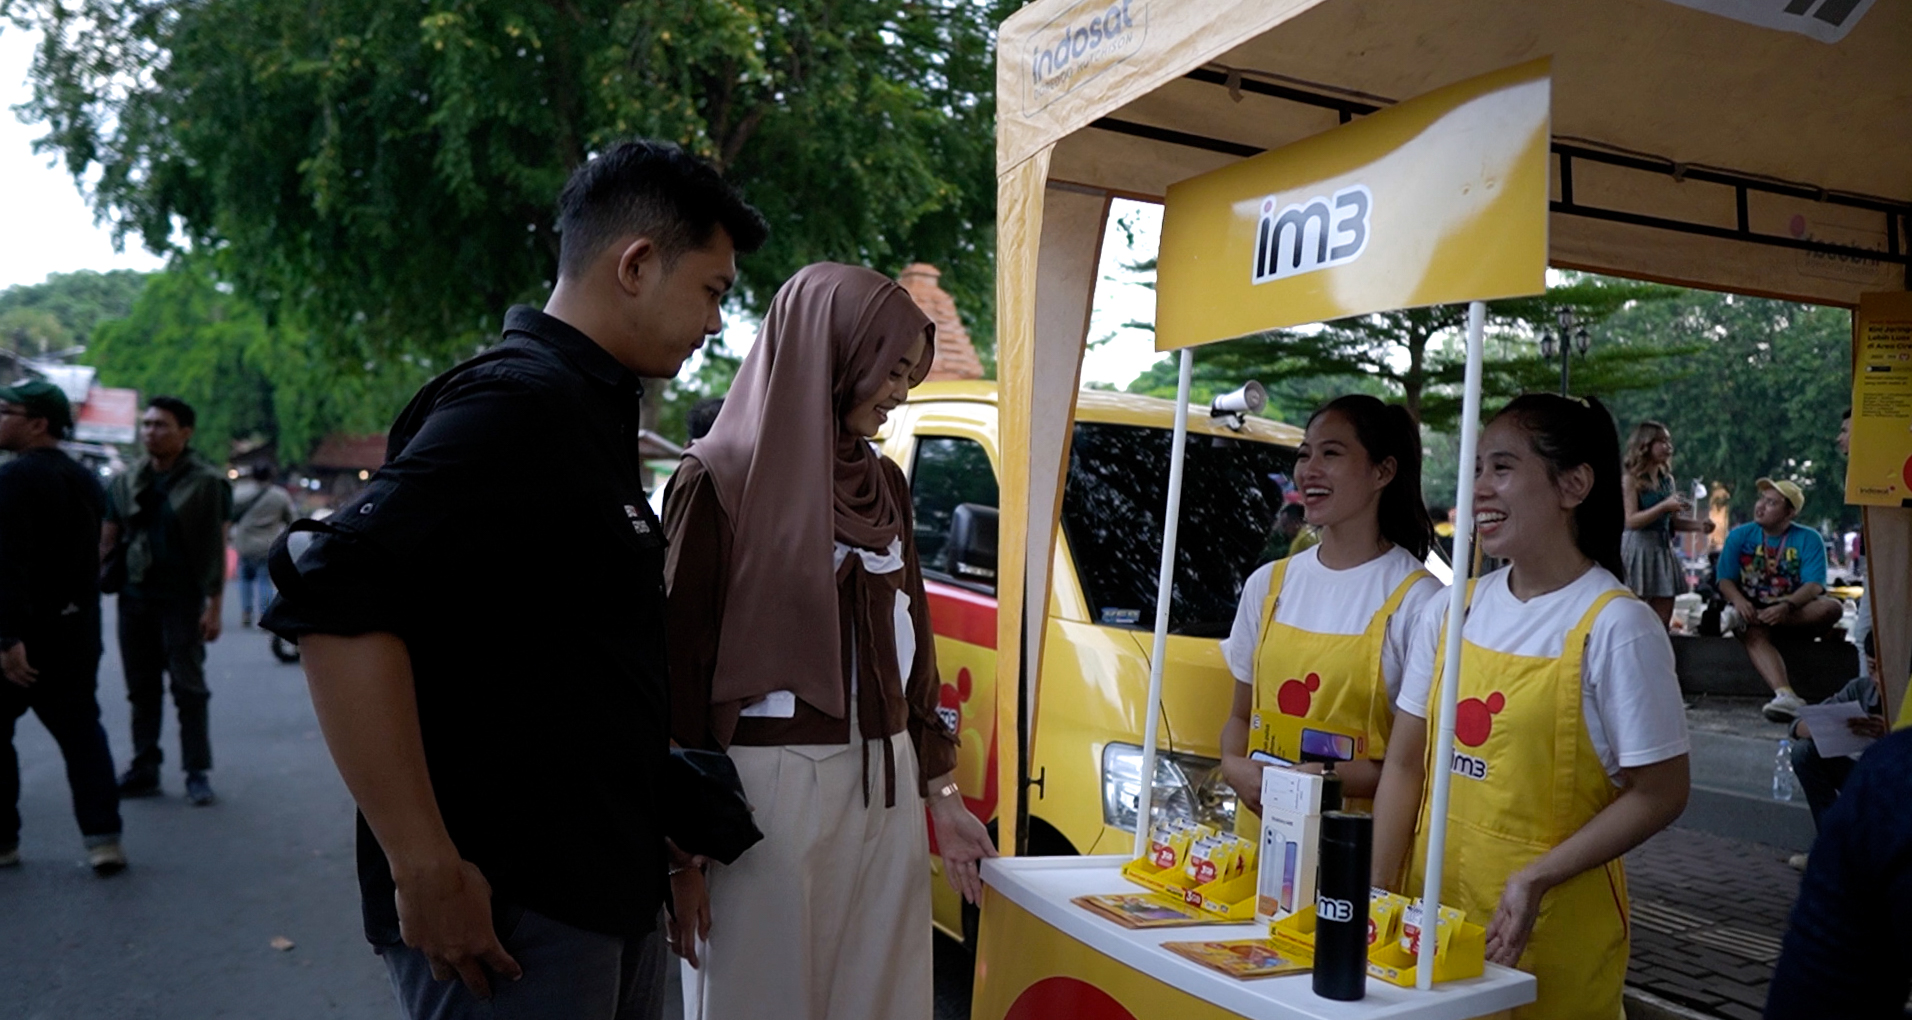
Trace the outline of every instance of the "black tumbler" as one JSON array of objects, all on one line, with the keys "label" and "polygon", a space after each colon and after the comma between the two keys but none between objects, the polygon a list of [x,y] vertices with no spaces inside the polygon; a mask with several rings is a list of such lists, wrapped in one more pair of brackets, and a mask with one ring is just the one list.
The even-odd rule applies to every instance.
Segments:
[{"label": "black tumbler", "polygon": [[1323,813],[1339,811],[1343,808],[1343,789],[1342,780],[1335,771],[1333,760],[1324,763],[1323,780],[1323,789],[1321,807]]},{"label": "black tumbler", "polygon": [[1364,998],[1366,984],[1373,816],[1365,813],[1334,811],[1322,814],[1317,892],[1317,920],[1312,988],[1317,995],[1334,1000],[1351,1001]]}]

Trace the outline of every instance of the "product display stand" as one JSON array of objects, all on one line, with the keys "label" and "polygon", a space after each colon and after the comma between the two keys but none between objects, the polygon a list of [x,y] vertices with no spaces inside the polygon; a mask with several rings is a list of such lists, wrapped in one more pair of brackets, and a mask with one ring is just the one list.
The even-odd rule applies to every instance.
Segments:
[{"label": "product display stand", "polygon": [[1235,1016],[1266,1020],[1366,1020],[1379,1017],[1406,1020],[1461,1020],[1483,1016],[1534,1001],[1535,981],[1529,974],[1489,964],[1481,977],[1443,982],[1426,991],[1370,980],[1366,998],[1350,1003],[1315,996],[1308,973],[1244,980],[1227,977],[1161,947],[1166,942],[1266,938],[1268,926],[1251,922],[1137,930],[1123,928],[1070,902],[1079,896],[1133,891],[1135,887],[1120,874],[1126,855],[1078,858],[1001,858],[983,862],[985,893],[972,1015],[980,1020],[1021,1020],[1064,1015],[1087,1020],[1131,1020],[1172,1016],[1180,1020],[1224,1020]]}]

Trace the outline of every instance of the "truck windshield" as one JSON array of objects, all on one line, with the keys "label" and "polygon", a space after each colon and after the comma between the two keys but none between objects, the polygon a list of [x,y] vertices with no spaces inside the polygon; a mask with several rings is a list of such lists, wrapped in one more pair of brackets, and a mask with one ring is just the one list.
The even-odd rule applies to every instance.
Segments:
[{"label": "truck windshield", "polygon": [[[1168,429],[1081,422],[1076,428],[1063,504],[1063,525],[1094,620],[1106,626],[1153,629],[1172,434]],[[1256,567],[1271,558],[1269,538],[1286,492],[1293,487],[1294,450],[1262,441],[1191,434],[1188,443],[1170,618],[1171,632],[1196,636],[1225,636],[1231,627],[1243,582]]]}]

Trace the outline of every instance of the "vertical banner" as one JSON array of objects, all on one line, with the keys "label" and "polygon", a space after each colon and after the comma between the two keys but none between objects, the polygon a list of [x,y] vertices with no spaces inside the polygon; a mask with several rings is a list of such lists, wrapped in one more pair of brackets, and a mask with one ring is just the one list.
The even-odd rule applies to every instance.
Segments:
[{"label": "vertical banner", "polygon": [[1550,58],[1543,58],[1439,89],[1313,137],[1173,185],[1167,189],[1158,278],[1157,350],[1166,351],[1282,327],[1409,307],[1544,293],[1547,256],[1550,118]]},{"label": "vertical banner", "polygon": [[1855,316],[1850,445],[1846,482],[1846,503],[1873,506],[1912,507],[1912,292],[1863,294]]}]

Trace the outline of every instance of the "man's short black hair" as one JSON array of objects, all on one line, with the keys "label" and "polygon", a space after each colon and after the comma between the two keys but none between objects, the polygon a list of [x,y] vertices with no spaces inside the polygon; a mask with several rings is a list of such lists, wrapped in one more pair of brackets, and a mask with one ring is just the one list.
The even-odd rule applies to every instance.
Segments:
[{"label": "man's short black hair", "polygon": [[1283,504],[1278,513],[1278,518],[1289,518],[1299,521],[1305,519],[1305,509],[1301,504],[1291,502]]},{"label": "man's short black hair", "polygon": [[691,441],[699,440],[709,433],[724,403],[724,397],[715,397],[698,401],[686,412],[686,426],[688,437]]},{"label": "man's short black hair", "polygon": [[560,276],[575,278],[608,245],[623,237],[646,236],[655,243],[668,266],[684,253],[708,245],[716,228],[723,227],[740,255],[760,249],[768,234],[768,223],[711,164],[668,142],[638,140],[622,143],[593,158],[574,171],[559,198]]},{"label": "man's short black hair", "polygon": [[196,413],[192,407],[182,399],[171,396],[158,396],[151,399],[148,404],[148,408],[158,408],[171,414],[180,428],[196,428]]}]

